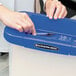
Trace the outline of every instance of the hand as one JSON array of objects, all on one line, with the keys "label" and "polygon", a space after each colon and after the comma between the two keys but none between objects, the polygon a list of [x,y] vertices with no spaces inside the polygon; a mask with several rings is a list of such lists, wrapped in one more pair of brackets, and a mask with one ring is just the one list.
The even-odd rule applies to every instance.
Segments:
[{"label": "hand", "polygon": [[[2,7],[2,12],[0,12],[0,20],[6,25],[19,31],[21,32],[25,31],[23,32],[33,33],[31,34],[36,35],[36,31],[33,23],[29,17],[26,13],[22,13],[11,11],[4,7]],[[0,9],[1,11],[1,7]]]},{"label": "hand", "polygon": [[60,18],[58,19],[63,18],[67,15],[67,11],[66,8],[60,1],[54,0],[47,0],[46,3],[45,7],[46,5],[46,13],[47,15],[51,20],[54,16],[54,19]]}]

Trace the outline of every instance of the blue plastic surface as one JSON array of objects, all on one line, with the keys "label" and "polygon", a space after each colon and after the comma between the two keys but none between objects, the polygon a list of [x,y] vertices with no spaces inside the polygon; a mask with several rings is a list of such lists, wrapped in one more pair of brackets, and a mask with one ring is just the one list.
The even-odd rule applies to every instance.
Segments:
[{"label": "blue plastic surface", "polygon": [[25,34],[27,33],[23,32],[22,33],[17,31],[17,30],[7,27],[5,27],[4,34],[5,39],[9,42],[14,44],[22,46],[33,49],[38,49],[36,50],[42,51],[54,53],[68,55],[74,55],[75,57],[76,53],[76,20],[68,19],[67,18],[55,20],[53,19],[51,20],[47,17],[45,15],[32,13],[31,12],[27,12],[29,16],[32,20],[34,23],[37,33],[44,33],[48,34],[48,33],[50,34],[51,32],[51,35],[40,35],[34,36],[30,34]]}]

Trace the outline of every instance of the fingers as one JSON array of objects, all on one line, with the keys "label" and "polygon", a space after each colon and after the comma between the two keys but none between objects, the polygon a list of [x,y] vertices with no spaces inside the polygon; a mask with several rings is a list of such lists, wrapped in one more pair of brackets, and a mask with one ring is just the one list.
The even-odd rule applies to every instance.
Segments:
[{"label": "fingers", "polygon": [[62,17],[63,18],[67,15],[67,11],[65,11]]},{"label": "fingers", "polygon": [[23,32],[23,30],[22,26],[18,25],[20,24],[13,23],[13,24],[10,25],[12,26],[8,26],[15,29],[19,31],[19,32]]},{"label": "fingers", "polygon": [[55,4],[51,5],[50,9],[51,7],[49,14],[49,18],[52,19],[54,14],[55,9],[55,5],[53,5]]},{"label": "fingers", "polygon": [[48,4],[46,8],[46,12],[47,16],[51,19],[53,18],[53,14],[54,14],[55,7],[54,3],[51,3],[51,5],[48,1]]},{"label": "fingers", "polygon": [[[32,35],[36,35],[36,31],[33,23],[27,14],[22,14],[23,16],[23,18],[19,18],[21,19],[16,23],[21,26],[21,29],[18,30],[22,32],[23,32],[23,31],[28,33],[32,33]],[[22,28],[24,30],[21,31]]]},{"label": "fingers", "polygon": [[36,35],[36,31],[34,25],[32,28],[32,34],[35,35]]},{"label": "fingers", "polygon": [[[34,24],[27,14],[25,15],[27,16],[23,18],[25,18],[24,22],[29,26],[27,26],[28,28],[28,33],[32,33],[32,35],[36,35],[36,32]],[[26,29],[25,28],[25,30],[26,30]]]},{"label": "fingers", "polygon": [[63,5],[60,13],[59,12],[59,17],[57,18],[64,18],[67,14],[67,13],[66,9]]},{"label": "fingers", "polygon": [[54,15],[54,19],[60,18],[59,17],[62,10],[61,3],[59,1],[56,6],[56,10]]},{"label": "fingers", "polygon": [[[67,11],[64,5],[59,1],[55,1],[57,0],[51,2],[49,1],[47,5],[46,3],[46,13],[50,19],[55,18],[53,19],[63,18],[67,15]],[[48,8],[47,9],[47,7],[48,7]]]}]

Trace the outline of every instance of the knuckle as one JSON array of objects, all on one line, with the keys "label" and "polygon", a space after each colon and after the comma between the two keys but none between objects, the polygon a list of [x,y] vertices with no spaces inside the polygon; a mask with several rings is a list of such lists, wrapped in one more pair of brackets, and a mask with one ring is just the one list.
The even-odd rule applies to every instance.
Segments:
[{"label": "knuckle", "polygon": [[34,26],[31,24],[29,24],[28,27],[31,28]]},{"label": "knuckle", "polygon": [[20,13],[19,18],[23,18],[27,16],[26,15],[25,13]]},{"label": "knuckle", "polygon": [[59,4],[62,4],[60,3],[62,2],[58,1]]},{"label": "knuckle", "polygon": [[20,15],[17,15],[17,18],[20,19],[22,18],[22,15],[18,14]]},{"label": "knuckle", "polygon": [[25,17],[28,17],[27,13],[23,13],[21,14]]},{"label": "knuckle", "polygon": [[26,25],[21,27],[23,27],[23,29],[27,29],[28,27]]},{"label": "knuckle", "polygon": [[61,5],[61,2],[60,1],[56,1],[57,6],[58,5]]}]

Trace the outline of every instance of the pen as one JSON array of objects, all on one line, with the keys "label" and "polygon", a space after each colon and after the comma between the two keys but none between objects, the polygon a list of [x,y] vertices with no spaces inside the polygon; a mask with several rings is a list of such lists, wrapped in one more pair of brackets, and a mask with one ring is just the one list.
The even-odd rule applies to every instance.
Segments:
[{"label": "pen", "polygon": [[50,36],[54,34],[55,33],[37,33],[37,35],[42,36]]}]

